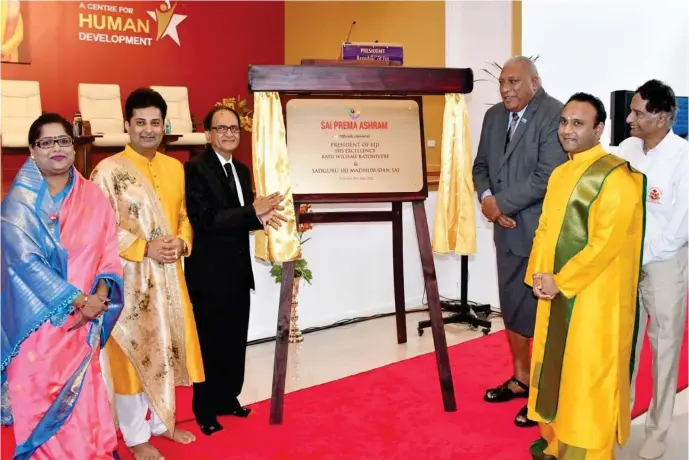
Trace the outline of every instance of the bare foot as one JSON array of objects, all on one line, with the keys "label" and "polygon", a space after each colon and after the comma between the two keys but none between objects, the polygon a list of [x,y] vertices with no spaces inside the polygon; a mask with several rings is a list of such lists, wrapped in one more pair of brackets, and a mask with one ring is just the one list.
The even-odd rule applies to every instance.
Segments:
[{"label": "bare foot", "polygon": [[147,442],[130,448],[135,460],[164,460],[164,458],[157,449]]},{"label": "bare foot", "polygon": [[177,428],[172,436],[169,431],[164,432],[161,436],[163,436],[176,442],[182,444],[189,444],[197,439],[195,437],[191,432]]}]

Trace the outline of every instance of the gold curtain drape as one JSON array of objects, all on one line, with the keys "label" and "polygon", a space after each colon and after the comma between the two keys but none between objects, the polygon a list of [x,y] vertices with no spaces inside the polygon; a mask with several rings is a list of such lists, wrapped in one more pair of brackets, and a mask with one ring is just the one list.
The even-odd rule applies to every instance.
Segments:
[{"label": "gold curtain drape", "polygon": [[432,241],[432,248],[434,252],[445,254],[452,252],[463,255],[470,255],[476,253],[476,231],[474,191],[468,115],[465,97],[461,94],[445,94],[441,155],[441,168]]},{"label": "gold curtain drape", "polygon": [[253,172],[257,197],[279,192],[285,197],[282,203],[285,209],[281,212],[287,220],[277,231],[269,227],[267,235],[262,231],[255,232],[255,256],[261,260],[278,263],[300,259],[302,255],[297,230],[292,192],[283,113],[279,93],[275,92],[256,92],[254,96],[254,107],[252,141],[253,149]]}]

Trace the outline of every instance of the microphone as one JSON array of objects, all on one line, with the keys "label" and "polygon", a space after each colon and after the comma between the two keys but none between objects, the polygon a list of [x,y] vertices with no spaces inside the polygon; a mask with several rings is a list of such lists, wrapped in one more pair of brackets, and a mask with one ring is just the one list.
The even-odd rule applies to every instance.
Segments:
[{"label": "microphone", "polygon": [[345,40],[345,43],[349,44],[351,42],[349,41],[354,27],[356,25],[356,21],[353,21],[350,26],[347,36]]},{"label": "microphone", "polygon": [[[352,21],[346,38],[343,45],[346,44],[350,44],[350,42],[349,42],[353,29],[356,24],[356,21]],[[341,46],[339,55],[338,60],[343,60],[343,47],[345,46]]]}]

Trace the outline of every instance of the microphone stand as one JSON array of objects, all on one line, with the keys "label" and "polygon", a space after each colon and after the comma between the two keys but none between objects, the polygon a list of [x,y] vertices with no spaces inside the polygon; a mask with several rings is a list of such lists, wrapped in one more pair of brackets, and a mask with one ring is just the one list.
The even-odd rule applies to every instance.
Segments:
[{"label": "microphone stand", "polygon": [[[491,321],[487,319],[491,310],[490,304],[480,304],[470,306],[468,300],[468,256],[461,255],[460,302],[457,308],[451,308],[457,304],[441,301],[441,308],[448,310],[455,310],[456,313],[443,318],[443,324],[454,324],[461,323],[470,325],[471,329],[477,329],[481,326],[484,336],[491,332]],[[431,327],[431,320],[425,320],[418,323],[417,331],[419,336],[422,336],[425,328]]]}]

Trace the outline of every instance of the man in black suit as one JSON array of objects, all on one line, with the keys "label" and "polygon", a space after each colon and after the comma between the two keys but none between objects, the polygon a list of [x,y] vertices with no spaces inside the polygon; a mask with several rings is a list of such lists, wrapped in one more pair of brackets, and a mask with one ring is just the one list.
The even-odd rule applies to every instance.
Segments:
[{"label": "man in black suit", "polygon": [[250,309],[250,291],[255,288],[250,255],[249,232],[263,229],[269,225],[277,229],[285,219],[278,213],[283,197],[277,193],[254,199],[249,168],[232,157],[239,144],[241,128],[238,114],[229,107],[215,106],[203,120],[208,144],[205,152],[185,163],[185,176],[187,211],[194,233],[192,254],[185,261],[185,275],[196,320],[206,380],[193,386],[193,411],[203,433],[209,435],[222,429],[217,419],[218,414],[248,417],[250,410],[242,407],[237,399],[241,392],[244,380],[246,347]]}]

